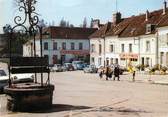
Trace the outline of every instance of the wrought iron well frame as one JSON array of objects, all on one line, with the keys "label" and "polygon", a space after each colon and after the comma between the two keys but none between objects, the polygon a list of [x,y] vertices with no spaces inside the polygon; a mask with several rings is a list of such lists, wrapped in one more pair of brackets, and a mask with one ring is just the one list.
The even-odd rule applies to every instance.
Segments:
[{"label": "wrought iron well frame", "polygon": [[[12,40],[14,36],[14,33],[15,29],[20,27],[19,32],[23,33],[29,36],[33,36],[34,50],[34,59],[39,58],[44,59],[43,54],[42,37],[43,33],[42,29],[43,27],[39,25],[39,19],[38,15],[35,11],[35,5],[37,1],[35,0],[18,0],[19,12],[25,13],[24,14],[24,18],[21,16],[17,15],[14,19],[15,26],[10,29],[9,32],[10,36],[9,37],[9,63],[8,67],[9,73],[9,86],[10,88],[12,84],[11,79],[11,66],[12,60],[11,62],[12,56],[12,52],[11,48],[12,44]],[[36,38],[37,34],[39,34],[40,40],[40,57],[37,57],[36,54]],[[47,68],[48,78],[46,83],[50,84],[50,72],[48,66]],[[41,86],[43,86],[43,70],[41,65]],[[35,83],[37,83],[37,74],[35,71]],[[27,23],[29,25],[28,28],[24,25]],[[25,58],[23,57],[22,57],[23,59]],[[36,70],[36,67],[35,68]]]}]

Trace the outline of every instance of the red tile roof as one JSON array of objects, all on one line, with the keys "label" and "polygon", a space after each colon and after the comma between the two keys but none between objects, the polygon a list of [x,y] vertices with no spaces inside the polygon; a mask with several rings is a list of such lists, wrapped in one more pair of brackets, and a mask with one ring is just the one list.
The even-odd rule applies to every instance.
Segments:
[{"label": "red tile roof", "polygon": [[111,24],[112,26],[111,22],[108,22],[108,23],[101,27],[100,28],[100,29],[96,31],[90,36],[88,37],[91,38],[97,38],[105,36],[105,35],[107,32],[107,30],[108,32],[110,28],[111,30]]},{"label": "red tile roof", "polygon": [[[163,12],[162,8],[161,10],[154,11],[150,13],[149,12],[149,17],[147,22],[146,19],[146,14],[143,14],[138,16],[134,16],[127,18],[122,19],[122,21],[116,25],[111,25],[109,30],[105,32],[105,31],[107,27],[107,23],[106,25],[102,27],[90,36],[90,38],[96,38],[104,36],[102,35],[111,36],[128,37],[138,36],[141,35],[145,35],[146,33],[146,25],[149,24],[156,25],[156,27],[168,26],[168,10],[165,15],[162,14]],[[155,33],[155,30],[151,30],[153,31],[149,34],[151,34]]]},{"label": "red tile roof", "polygon": [[71,28],[67,27],[62,27],[50,26],[52,27],[48,27],[48,28],[44,30],[47,31],[47,34],[48,32],[51,38],[60,39],[89,39],[89,36],[94,33],[97,29],[93,28],[85,28],[75,27]]}]

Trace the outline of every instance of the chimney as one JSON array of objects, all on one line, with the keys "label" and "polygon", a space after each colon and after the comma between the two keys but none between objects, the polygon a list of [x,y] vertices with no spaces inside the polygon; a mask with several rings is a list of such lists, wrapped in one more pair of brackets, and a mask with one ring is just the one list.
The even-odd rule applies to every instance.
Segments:
[{"label": "chimney", "polygon": [[91,24],[91,28],[98,28],[99,30],[100,26],[100,20],[98,19],[93,20],[92,18]]},{"label": "chimney", "polygon": [[149,11],[147,9],[146,13],[146,17],[145,21],[148,21],[149,19]]},{"label": "chimney", "polygon": [[164,0],[163,13],[164,16],[166,13],[167,8],[167,4],[166,0]]},{"label": "chimney", "polygon": [[122,13],[118,12],[114,14],[113,15],[113,24],[116,25],[121,22],[121,14]]}]

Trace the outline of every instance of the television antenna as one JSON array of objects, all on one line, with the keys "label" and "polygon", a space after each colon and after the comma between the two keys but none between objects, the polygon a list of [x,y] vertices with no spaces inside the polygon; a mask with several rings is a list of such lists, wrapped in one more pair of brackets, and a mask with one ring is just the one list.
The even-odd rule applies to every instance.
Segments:
[{"label": "television antenna", "polygon": [[118,12],[118,0],[116,0],[116,12]]}]

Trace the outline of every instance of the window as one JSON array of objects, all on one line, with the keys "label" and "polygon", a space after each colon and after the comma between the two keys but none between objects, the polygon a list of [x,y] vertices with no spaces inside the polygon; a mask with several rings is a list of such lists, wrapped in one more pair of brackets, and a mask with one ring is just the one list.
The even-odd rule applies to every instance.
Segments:
[{"label": "window", "polygon": [[83,43],[79,43],[79,50],[83,50]]},{"label": "window", "polygon": [[62,49],[65,50],[66,50],[66,43],[64,41],[62,44]]},{"label": "window", "polygon": [[98,61],[98,65],[101,66],[102,62],[102,58],[99,58]]},{"label": "window", "polygon": [[61,55],[61,61],[62,63],[65,62],[66,59],[66,55]]},{"label": "window", "polygon": [[102,52],[102,46],[103,45],[99,44],[99,54],[103,53]]},{"label": "window", "polygon": [[146,34],[148,34],[155,30],[156,26],[155,24],[146,24]]},{"label": "window", "polygon": [[95,52],[95,45],[93,44],[91,44],[91,52]]},{"label": "window", "polygon": [[149,33],[151,33],[151,24],[147,24],[146,27],[146,31],[147,35]]},{"label": "window", "polygon": [[119,59],[122,61],[123,61],[127,60],[124,58]]},{"label": "window", "polygon": [[144,62],[145,58],[143,56],[141,59],[141,64],[144,65],[145,63]]},{"label": "window", "polygon": [[115,62],[117,65],[118,63],[118,59],[116,57]]},{"label": "window", "polygon": [[115,63],[113,63],[113,58],[111,58],[110,61],[111,61],[111,65]]},{"label": "window", "polygon": [[71,50],[74,50],[75,48],[75,44],[73,43],[71,43]]},{"label": "window", "polygon": [[114,52],[114,45],[110,45],[110,52]]},{"label": "window", "polygon": [[44,42],[44,50],[48,50],[48,42]]},{"label": "window", "polygon": [[149,65],[150,59],[151,58],[146,58],[146,65]]},{"label": "window", "polygon": [[53,42],[53,50],[57,50],[57,42]]},{"label": "window", "polygon": [[149,52],[150,50],[150,41],[146,41],[146,52]]},{"label": "window", "polygon": [[93,56],[91,59],[91,63],[94,64],[95,62],[95,60]]},{"label": "window", "polygon": [[160,64],[164,64],[163,63],[164,59],[163,61],[164,57],[164,52],[161,52],[160,55]]},{"label": "window", "polygon": [[132,50],[132,44],[129,44],[129,51],[131,54]]},{"label": "window", "polygon": [[124,44],[121,45],[122,52],[125,52]]}]

